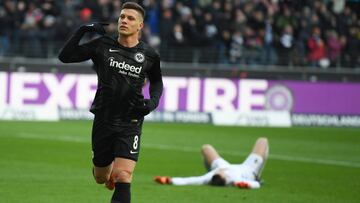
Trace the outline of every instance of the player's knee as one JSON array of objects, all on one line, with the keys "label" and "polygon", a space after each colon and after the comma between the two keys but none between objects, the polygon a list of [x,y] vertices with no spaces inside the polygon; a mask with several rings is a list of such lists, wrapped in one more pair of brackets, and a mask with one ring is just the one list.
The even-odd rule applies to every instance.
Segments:
[{"label": "player's knee", "polygon": [[96,182],[96,183],[101,184],[105,183],[107,181],[107,177],[102,175],[98,175],[94,174],[94,178]]},{"label": "player's knee", "polygon": [[260,153],[263,158],[266,159],[267,159],[269,152],[269,146],[268,139],[265,137],[260,137],[259,139],[258,137],[257,143],[258,147],[261,151],[260,152],[262,153]]},{"label": "player's knee", "polygon": [[268,145],[268,139],[265,137],[260,137],[259,139],[258,137],[258,142],[262,143],[266,145]]},{"label": "player's knee", "polygon": [[212,148],[213,147],[209,144],[204,144],[201,149],[202,149],[202,152],[208,151],[208,150]]},{"label": "player's knee", "polygon": [[130,183],[132,179],[132,172],[127,170],[119,169],[114,169],[112,173],[112,177],[114,181],[115,182],[119,182]]}]

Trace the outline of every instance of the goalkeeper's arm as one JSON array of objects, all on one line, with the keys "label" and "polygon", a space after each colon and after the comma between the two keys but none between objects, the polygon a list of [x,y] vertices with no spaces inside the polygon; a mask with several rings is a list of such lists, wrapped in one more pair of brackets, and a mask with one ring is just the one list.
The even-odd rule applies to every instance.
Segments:
[{"label": "goalkeeper's arm", "polygon": [[153,179],[157,182],[161,184],[168,184],[181,186],[184,185],[204,185],[209,184],[213,175],[213,173],[211,172],[201,176],[185,177],[175,177],[161,176],[157,176]]}]

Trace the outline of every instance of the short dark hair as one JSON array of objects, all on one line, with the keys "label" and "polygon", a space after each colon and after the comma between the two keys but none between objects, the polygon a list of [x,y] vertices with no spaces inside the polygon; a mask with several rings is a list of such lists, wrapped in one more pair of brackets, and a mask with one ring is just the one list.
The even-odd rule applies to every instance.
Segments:
[{"label": "short dark hair", "polygon": [[211,178],[210,184],[214,186],[225,186],[226,182],[224,178],[220,175],[219,174],[215,174],[214,176],[213,174],[212,180]]},{"label": "short dark hair", "polygon": [[127,2],[123,4],[121,8],[121,10],[126,9],[133,9],[137,11],[142,15],[143,19],[145,18],[145,12],[144,8],[137,3],[135,2]]}]

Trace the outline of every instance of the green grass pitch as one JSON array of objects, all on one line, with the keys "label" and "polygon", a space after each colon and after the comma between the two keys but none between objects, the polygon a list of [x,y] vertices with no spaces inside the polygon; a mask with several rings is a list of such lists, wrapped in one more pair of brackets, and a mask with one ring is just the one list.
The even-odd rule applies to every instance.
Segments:
[{"label": "green grass pitch", "polygon": [[[217,127],[210,125],[191,124],[145,123],[143,132],[141,154],[135,173],[132,188],[132,202],[137,203],[220,203],[249,202],[274,202],[278,203],[307,202],[325,203],[336,202],[360,202],[360,129],[350,128],[264,128],[242,127]],[[30,203],[89,203],[110,202],[111,192],[107,190],[101,185],[97,185],[91,175],[91,152],[90,141],[91,121],[36,122],[22,122],[0,121],[0,202],[5,203],[25,202]],[[152,180],[155,175],[184,176],[200,175],[205,172],[200,153],[201,144],[208,143],[213,144],[224,158],[235,163],[242,162],[250,151],[255,140],[260,136],[268,137],[270,144],[270,156],[263,173],[264,186],[257,190],[243,190],[231,187],[191,186],[170,186],[158,185]]]}]

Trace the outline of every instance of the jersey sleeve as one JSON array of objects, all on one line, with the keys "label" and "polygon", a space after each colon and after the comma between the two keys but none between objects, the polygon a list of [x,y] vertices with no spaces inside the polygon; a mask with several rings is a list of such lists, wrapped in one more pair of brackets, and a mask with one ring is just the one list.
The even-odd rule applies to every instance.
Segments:
[{"label": "jersey sleeve", "polygon": [[155,109],[158,105],[161,95],[162,95],[163,87],[162,75],[160,65],[160,59],[158,56],[156,60],[153,64],[148,73],[148,77],[150,84],[149,90],[150,96],[150,100],[149,104],[150,108],[151,111]]},{"label": "jersey sleeve", "polygon": [[183,177],[175,177],[171,178],[171,181],[173,185],[180,185],[178,186],[185,185],[204,185],[209,184],[214,173],[213,171],[207,173],[206,174],[201,176]]},{"label": "jersey sleeve", "polygon": [[95,40],[90,41],[81,45],[79,45],[81,39],[85,33],[80,30],[78,30],[78,31],[74,33],[66,43],[62,49],[61,49],[58,57],[61,62],[66,63],[72,63],[85,61],[90,59],[95,55],[96,49]]}]

